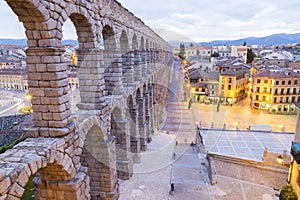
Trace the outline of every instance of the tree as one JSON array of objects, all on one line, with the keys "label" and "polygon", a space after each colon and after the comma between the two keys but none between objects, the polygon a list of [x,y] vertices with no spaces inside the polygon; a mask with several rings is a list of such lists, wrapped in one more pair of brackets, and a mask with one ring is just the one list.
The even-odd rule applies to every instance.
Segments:
[{"label": "tree", "polygon": [[213,52],[211,55],[211,57],[219,57],[220,56],[218,52]]},{"label": "tree", "polygon": [[190,47],[193,47],[194,46],[193,43],[190,43]]},{"label": "tree", "polygon": [[181,59],[185,59],[186,57],[185,49],[185,45],[184,44],[180,44],[180,49],[179,56]]},{"label": "tree", "polygon": [[196,53],[196,55],[199,56],[200,54],[200,52],[197,48]]},{"label": "tree", "polygon": [[244,40],[243,46],[247,46],[246,40],[245,42]]},{"label": "tree", "polygon": [[253,53],[251,48],[248,48],[247,53],[247,63],[253,63],[251,62],[255,59],[256,55]]}]

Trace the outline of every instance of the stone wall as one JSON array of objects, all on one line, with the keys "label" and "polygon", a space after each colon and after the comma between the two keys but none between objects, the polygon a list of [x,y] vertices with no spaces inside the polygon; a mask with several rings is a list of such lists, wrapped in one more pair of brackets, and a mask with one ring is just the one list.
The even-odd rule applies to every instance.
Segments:
[{"label": "stone wall", "polygon": [[[241,180],[274,188],[280,190],[283,186],[287,184],[288,177],[289,171],[289,166],[277,165],[277,167],[271,166],[263,162],[249,160],[213,154],[208,154],[209,168],[209,173],[211,184],[217,184],[218,182],[217,176],[219,175],[233,178]],[[276,160],[276,156],[274,159]]]}]

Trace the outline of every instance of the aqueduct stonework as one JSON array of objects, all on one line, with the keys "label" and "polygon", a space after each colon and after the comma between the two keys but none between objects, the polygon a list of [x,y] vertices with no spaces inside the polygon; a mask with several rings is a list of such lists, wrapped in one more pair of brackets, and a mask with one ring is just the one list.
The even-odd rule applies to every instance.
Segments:
[{"label": "aqueduct stonework", "polygon": [[[0,200],[7,199],[19,199],[23,196],[26,185],[32,177],[35,188],[35,199],[118,199],[118,179],[129,179],[132,175],[132,168],[133,162],[140,162],[140,151],[145,151],[153,133],[158,129],[163,118],[169,78],[172,54],[168,44],[140,20],[114,0],[5,0],[9,6],[17,16],[25,28],[28,41],[27,58],[27,69],[29,85],[29,91],[32,96],[33,118],[34,124],[32,128],[25,130],[28,137],[25,141],[0,155]],[[80,93],[81,101],[78,105],[79,111],[72,114],[70,110],[70,99],[67,75],[67,64],[62,57],[64,50],[61,43],[62,37],[62,27],[68,18],[72,21],[76,29],[79,46],[77,53],[78,57]],[[100,48],[102,40],[105,48]]]}]

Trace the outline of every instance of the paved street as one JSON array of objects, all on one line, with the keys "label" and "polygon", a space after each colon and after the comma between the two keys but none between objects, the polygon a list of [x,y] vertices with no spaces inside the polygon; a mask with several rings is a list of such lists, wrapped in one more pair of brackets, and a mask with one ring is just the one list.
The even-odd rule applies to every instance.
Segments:
[{"label": "paved street", "polygon": [[[20,91],[14,90],[10,90],[10,91],[2,89],[0,91],[0,95],[3,96],[4,96],[11,100],[7,100],[7,101],[2,103],[6,104],[6,105],[0,108],[0,117],[3,116],[8,116],[12,115],[21,114],[18,112],[20,108],[24,107],[26,102],[25,97],[25,93]],[[10,104],[10,101],[13,100],[16,101],[12,104]]]},{"label": "paved street", "polygon": [[221,106],[219,112],[217,112],[217,105],[205,105],[198,103],[192,103],[192,109],[195,121],[195,123],[199,123],[200,120],[203,128],[210,128],[212,124],[214,128],[223,128],[225,122],[227,129],[235,129],[237,124],[239,128],[245,130],[252,124],[267,124],[272,126],[272,130],[281,132],[284,126],[286,132],[295,132],[296,120],[297,115],[281,115],[269,114],[262,111],[250,108],[249,104],[246,104],[247,100],[244,100],[233,106]]},{"label": "paved street", "polygon": [[[195,107],[200,105],[193,105],[193,112],[189,111],[187,102],[184,101],[183,90],[181,83],[183,78],[179,73],[173,73],[173,80],[170,87],[171,91],[167,105],[167,116],[166,123],[162,131],[153,136],[153,140],[148,146],[148,150],[141,153],[142,162],[139,164],[134,164],[134,173],[132,178],[127,181],[120,181],[120,200],[154,200],[158,199],[163,200],[188,200],[192,199],[215,200],[277,200],[278,191],[276,191],[272,188],[248,182],[217,175],[216,176],[218,183],[214,185],[210,185],[208,180],[206,155],[199,152],[198,148],[190,146],[190,142],[194,139],[195,130],[194,117],[196,116]],[[205,119],[204,115],[209,113],[209,106],[205,106],[201,114],[201,119]],[[171,183],[174,183],[175,194],[170,195]],[[214,114],[210,113],[208,119],[215,118]],[[179,67],[174,66],[178,71]]]}]

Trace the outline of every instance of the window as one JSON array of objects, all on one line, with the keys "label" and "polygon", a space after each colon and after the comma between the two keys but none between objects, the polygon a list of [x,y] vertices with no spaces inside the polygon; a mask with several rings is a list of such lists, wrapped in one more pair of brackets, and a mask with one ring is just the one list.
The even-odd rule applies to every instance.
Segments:
[{"label": "window", "polygon": [[279,81],[276,81],[276,85],[279,85]]},{"label": "window", "polygon": [[268,80],[264,80],[264,84],[268,84]]},{"label": "window", "polygon": [[296,90],[298,89],[294,88],[293,89],[293,94],[296,94]]},{"label": "window", "polygon": [[231,90],[231,85],[228,85],[228,90]]},{"label": "window", "polygon": [[297,85],[297,80],[295,80],[294,83],[294,85]]},{"label": "window", "polygon": [[256,90],[256,92],[260,92],[260,87],[257,87]]},{"label": "window", "polygon": [[256,95],[256,99],[258,102],[259,98],[259,95]]},{"label": "window", "polygon": [[290,102],[289,101],[289,97],[286,97],[286,103]]},{"label": "window", "polygon": [[211,94],[214,95],[214,91],[211,91]]},{"label": "window", "polygon": [[288,85],[291,85],[291,80],[289,80],[288,83]]},{"label": "window", "polygon": [[232,83],[232,78],[229,78],[228,81],[228,83]]},{"label": "window", "polygon": [[275,104],[277,102],[277,98],[275,96],[274,101]]},{"label": "window", "polygon": [[280,94],[283,95],[284,93],[284,89],[282,87],[281,92]]},{"label": "window", "polygon": [[263,96],[262,100],[265,101],[266,101],[266,96]]},{"label": "window", "polygon": [[295,101],[295,97],[293,95],[292,99],[292,103],[296,102]]},{"label": "window", "polygon": [[278,93],[278,89],[275,89],[275,95],[279,94]]},{"label": "window", "polygon": [[282,81],[282,85],[285,85],[285,81]]},{"label": "window", "polygon": [[290,88],[287,89],[287,94],[290,94]]},{"label": "window", "polygon": [[215,85],[212,85],[211,88],[214,89],[215,87]]},{"label": "window", "polygon": [[264,94],[265,93],[267,93],[267,88],[265,86],[263,89]]},{"label": "window", "polygon": [[284,102],[283,101],[283,97],[280,97],[280,103]]},{"label": "window", "polygon": [[257,83],[260,83],[262,81],[259,79],[257,79]]}]

